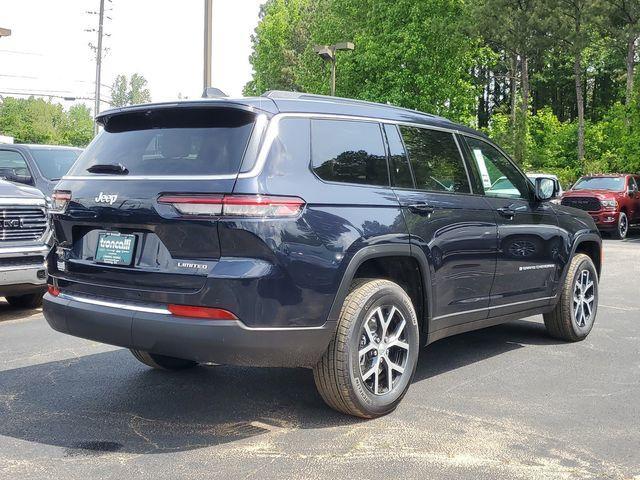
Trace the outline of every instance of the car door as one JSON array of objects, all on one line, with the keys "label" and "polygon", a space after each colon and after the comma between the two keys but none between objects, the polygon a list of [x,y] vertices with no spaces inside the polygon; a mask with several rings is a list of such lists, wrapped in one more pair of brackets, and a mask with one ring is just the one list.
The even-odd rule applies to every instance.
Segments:
[{"label": "car door", "polygon": [[431,283],[431,331],[487,317],[490,291],[495,269],[497,240],[497,228],[492,210],[484,198],[473,194],[465,164],[454,136],[451,132],[408,126],[385,125],[384,129],[388,140],[392,183],[401,205],[410,236],[412,248],[421,249],[429,260]]},{"label": "car door", "polygon": [[640,194],[638,191],[638,187],[636,179],[632,176],[629,176],[627,182],[627,193],[630,197],[630,201],[631,209],[629,213],[629,221],[632,223],[637,223],[640,219]]},{"label": "car door", "polygon": [[486,200],[493,209],[498,228],[498,249],[496,273],[491,292],[490,317],[524,310],[548,303],[554,291],[561,267],[561,250],[564,243],[555,213],[549,203],[536,201],[533,185],[499,149],[478,137],[464,136],[470,166],[481,180]]}]

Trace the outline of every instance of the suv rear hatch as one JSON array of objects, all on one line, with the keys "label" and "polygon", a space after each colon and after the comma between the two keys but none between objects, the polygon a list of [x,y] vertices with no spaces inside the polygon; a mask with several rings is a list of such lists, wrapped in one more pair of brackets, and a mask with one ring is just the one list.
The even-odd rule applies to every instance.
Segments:
[{"label": "suv rear hatch", "polygon": [[[193,293],[201,289],[220,256],[220,249],[215,212],[215,199],[231,193],[245,156],[255,156],[266,118],[251,109],[225,106],[207,107],[180,107],[174,106],[118,111],[103,118],[104,130],[83,153],[54,193],[54,224],[58,246],[50,270],[59,279],[82,282],[75,289],[95,294],[142,300],[158,292]],[[195,198],[195,215],[184,216],[181,212],[180,201]]]}]

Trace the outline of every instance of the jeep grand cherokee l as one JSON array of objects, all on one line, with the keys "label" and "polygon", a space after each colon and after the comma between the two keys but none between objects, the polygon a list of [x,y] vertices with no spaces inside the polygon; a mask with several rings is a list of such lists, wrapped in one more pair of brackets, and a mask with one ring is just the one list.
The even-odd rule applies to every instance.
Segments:
[{"label": "jeep grand cherokee l", "polygon": [[593,218],[599,230],[610,233],[615,239],[622,239],[626,238],[630,226],[634,224],[640,224],[640,194],[638,190],[638,182],[640,182],[640,176],[627,174],[609,174],[603,175],[582,176],[571,189],[563,194],[561,204],[587,211]]},{"label": "jeep grand cherokee l", "polygon": [[[373,418],[391,412],[408,390],[421,346],[450,335],[542,313],[550,335],[569,341],[585,339],[596,318],[602,241],[590,215],[545,201],[554,191],[547,178],[536,179],[535,187],[499,148],[478,132],[438,117],[384,105],[275,91],[258,98],[201,100],[127,107],[101,113],[97,120],[105,127],[62,180],[53,196],[56,246],[49,259],[49,292],[45,295],[44,312],[48,323],[58,331],[131,349],[137,360],[157,369],[182,369],[204,362],[260,366],[312,366],[317,387],[324,400],[339,412]],[[510,183],[507,194],[491,192],[491,186],[504,175]]]}]

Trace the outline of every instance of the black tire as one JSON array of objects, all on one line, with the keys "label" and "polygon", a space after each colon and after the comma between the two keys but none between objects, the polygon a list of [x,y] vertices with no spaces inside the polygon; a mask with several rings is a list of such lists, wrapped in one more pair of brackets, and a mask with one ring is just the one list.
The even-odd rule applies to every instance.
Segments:
[{"label": "black tire", "polygon": [[8,303],[12,306],[19,308],[39,308],[42,304],[42,299],[45,292],[38,292],[34,293],[16,296],[11,296],[5,297]]},{"label": "black tire", "polygon": [[612,231],[612,239],[624,240],[628,233],[629,227],[628,218],[625,212],[620,212],[618,222],[616,229]]},{"label": "black tire", "polygon": [[[417,317],[410,298],[400,286],[388,280],[363,280],[354,281],[343,304],[335,335],[322,358],[313,369],[316,386],[324,401],[332,408],[343,413],[364,418],[372,418],[388,414],[394,410],[407,392],[414,374],[419,352],[419,331]],[[360,357],[359,350],[368,348],[369,352]],[[362,368],[373,375],[366,378]],[[403,371],[395,370],[397,366],[403,367]],[[377,329],[372,332],[372,324]],[[389,390],[389,377],[392,381]],[[404,328],[400,327],[404,319]],[[380,318],[387,319],[383,323]]]},{"label": "black tire", "polygon": [[[598,297],[598,278],[596,269],[591,258],[584,254],[576,254],[571,261],[564,284],[562,288],[560,298],[553,311],[544,315],[544,322],[548,332],[552,337],[571,342],[581,341],[587,337],[593,327],[597,313]],[[593,301],[591,305],[590,315],[588,319],[584,318],[584,324],[580,324],[582,320],[576,319],[576,312],[580,312],[580,307],[576,307],[576,302],[573,298],[584,271],[589,272],[589,277],[593,282],[592,290],[587,290],[585,298],[593,294]],[[581,308],[586,312],[587,310],[583,305]],[[579,303],[584,303],[581,299]]]},{"label": "black tire", "polygon": [[155,369],[166,370],[183,370],[197,366],[197,362],[189,360],[166,356],[151,353],[139,350],[129,349],[135,358],[144,364]]}]

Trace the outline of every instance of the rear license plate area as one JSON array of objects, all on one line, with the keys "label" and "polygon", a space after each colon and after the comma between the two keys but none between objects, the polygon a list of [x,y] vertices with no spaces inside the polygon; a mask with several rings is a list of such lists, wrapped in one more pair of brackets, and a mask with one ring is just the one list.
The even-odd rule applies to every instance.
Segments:
[{"label": "rear license plate area", "polygon": [[95,262],[104,264],[126,266],[130,266],[133,262],[136,239],[135,235],[117,233],[117,232],[99,233],[96,249],[95,258]]}]

